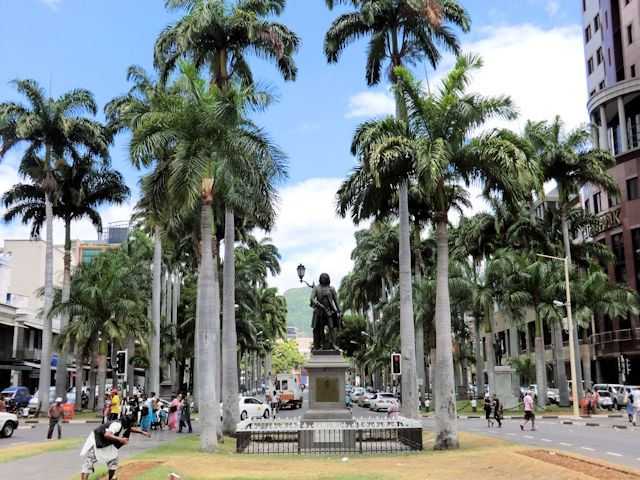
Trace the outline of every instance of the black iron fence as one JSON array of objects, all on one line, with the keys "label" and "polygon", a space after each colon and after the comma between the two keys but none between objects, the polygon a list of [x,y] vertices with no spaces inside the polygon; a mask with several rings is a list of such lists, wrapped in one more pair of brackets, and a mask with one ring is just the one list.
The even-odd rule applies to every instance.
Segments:
[{"label": "black iron fence", "polygon": [[323,422],[305,423],[298,420],[263,420],[249,421],[239,425],[236,440],[238,453],[275,455],[308,454],[354,454],[397,453],[423,450],[422,427],[420,422],[401,418],[396,419],[360,419],[348,422]]}]

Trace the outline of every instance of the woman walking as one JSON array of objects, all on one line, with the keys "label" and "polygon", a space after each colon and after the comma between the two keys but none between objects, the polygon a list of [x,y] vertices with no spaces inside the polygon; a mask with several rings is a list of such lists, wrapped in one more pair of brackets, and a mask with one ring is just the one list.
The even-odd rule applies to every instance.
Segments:
[{"label": "woman walking", "polygon": [[496,395],[494,393],[493,398],[493,417],[496,421],[498,423],[498,427],[501,428],[502,424],[503,423],[501,423],[503,410],[502,405],[500,401]]},{"label": "woman walking", "polygon": [[493,403],[491,398],[489,394],[487,393],[484,398],[484,405],[485,417],[487,421],[487,425],[489,428],[493,427]]},{"label": "woman walking", "polygon": [[150,397],[143,397],[144,399],[141,414],[141,426],[144,432],[148,432],[150,431],[154,421],[155,416],[153,406],[153,398],[156,393],[152,392]]},{"label": "woman walking", "polygon": [[172,395],[172,400],[170,403],[168,419],[168,426],[171,431],[176,431],[178,427],[179,423],[180,406],[181,400],[180,394],[178,397]]}]

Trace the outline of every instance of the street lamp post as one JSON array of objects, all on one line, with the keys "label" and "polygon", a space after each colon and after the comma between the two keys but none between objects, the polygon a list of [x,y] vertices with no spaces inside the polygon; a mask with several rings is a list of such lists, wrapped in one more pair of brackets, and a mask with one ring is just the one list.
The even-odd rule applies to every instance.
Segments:
[{"label": "street lamp post", "polygon": [[310,285],[307,281],[303,280],[304,276],[305,276],[306,270],[305,266],[303,264],[299,264],[297,268],[297,273],[301,283],[303,283],[310,288],[314,288],[315,286],[315,282],[313,282]]},{"label": "street lamp post", "polygon": [[577,364],[575,347],[574,342],[575,338],[574,337],[575,334],[573,326],[570,286],[569,265],[569,261],[568,257],[558,257],[541,254],[536,254],[540,257],[564,262],[565,283],[566,301],[564,305],[567,313],[567,320],[569,332],[569,347],[570,363],[572,378],[574,384],[572,390],[573,411],[574,417],[579,417],[578,391],[577,378]]}]

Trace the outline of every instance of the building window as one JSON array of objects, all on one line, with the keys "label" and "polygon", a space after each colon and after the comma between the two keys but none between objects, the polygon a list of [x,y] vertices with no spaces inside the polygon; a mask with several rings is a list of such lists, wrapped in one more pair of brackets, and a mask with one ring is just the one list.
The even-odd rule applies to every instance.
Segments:
[{"label": "building window", "polygon": [[604,80],[599,83],[599,90],[601,90],[605,89],[605,82]]},{"label": "building window", "polygon": [[605,29],[608,30],[608,11],[605,11]]},{"label": "building window", "polygon": [[597,32],[599,31],[600,27],[600,18],[598,13],[594,18],[594,31]]},{"label": "building window", "polygon": [[627,36],[628,44],[632,44],[633,42],[633,37],[632,24],[629,24],[627,27]]},{"label": "building window", "polygon": [[597,192],[593,197],[593,204],[594,214],[598,214],[602,210],[601,201],[601,192]]},{"label": "building window", "polygon": [[591,97],[592,97],[596,94],[596,90],[595,89],[591,91],[589,95]]},{"label": "building window", "polygon": [[634,177],[626,181],[627,195],[627,200],[630,201],[635,200],[639,198],[638,177]]},{"label": "building window", "polygon": [[600,65],[603,61],[603,52],[601,47],[597,49],[596,55],[596,59],[597,65]]},{"label": "building window", "polygon": [[640,292],[640,228],[637,228],[631,231],[632,243],[633,252],[635,268],[636,276],[636,289]]},{"label": "building window", "polygon": [[610,47],[608,50],[608,61],[610,67],[612,65],[611,52]]},{"label": "building window", "polygon": [[591,213],[590,204],[590,200],[588,199],[586,199],[584,203],[584,208],[585,212]]},{"label": "building window", "polygon": [[585,43],[587,43],[591,40],[592,34],[592,32],[591,25],[588,25],[585,29]]},{"label": "building window", "polygon": [[636,69],[635,65],[631,65],[630,68],[630,76],[631,78],[635,78],[636,76]]},{"label": "building window", "polygon": [[617,206],[620,205],[620,197],[618,193],[614,193],[616,194],[609,194],[608,197],[608,204],[609,208],[612,208]]},{"label": "building window", "polygon": [[614,255],[615,261],[614,265],[615,273],[615,278],[616,282],[621,283],[626,283],[626,279],[627,275],[626,270],[625,255],[623,235],[622,232],[611,236],[612,246],[612,250]]},{"label": "building window", "polygon": [[594,69],[594,66],[593,57],[590,57],[587,63],[587,70],[589,75],[593,73]]},{"label": "building window", "polygon": [[586,11],[586,0],[582,0],[583,11]]}]

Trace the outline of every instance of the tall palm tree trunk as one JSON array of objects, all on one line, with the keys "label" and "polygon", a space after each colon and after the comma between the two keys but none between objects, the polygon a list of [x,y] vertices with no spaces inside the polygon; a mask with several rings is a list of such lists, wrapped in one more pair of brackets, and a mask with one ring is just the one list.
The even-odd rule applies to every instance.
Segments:
[{"label": "tall palm tree trunk", "polygon": [[[577,323],[573,320],[573,345],[575,354],[576,370],[576,378],[572,379],[573,381],[574,388],[577,388],[578,401],[584,397],[584,394],[582,382],[582,373],[579,344],[578,335],[578,328]],[[569,227],[566,208],[563,204],[561,211],[561,221],[565,254],[570,269],[571,267],[571,244],[569,232]]]},{"label": "tall palm tree trunk", "polygon": [[200,260],[199,271],[198,301],[200,318],[197,335],[198,341],[198,388],[200,420],[201,424],[200,447],[202,451],[211,452],[215,451],[218,442],[217,429],[219,414],[219,405],[217,401],[217,388],[214,369],[218,367],[216,360],[216,345],[218,341],[218,331],[220,307],[216,300],[215,267],[212,249],[212,211],[210,202],[204,200],[201,207],[201,232],[202,252]]},{"label": "tall palm tree trunk", "polygon": [[555,366],[558,384],[556,386],[559,390],[559,402],[561,406],[569,406],[570,403],[569,398],[569,392],[566,372],[562,334],[562,326],[556,323],[554,326],[554,335],[556,348],[554,349],[556,353],[556,364]]},{"label": "tall palm tree trunk", "polygon": [[44,305],[42,316],[42,344],[40,365],[39,388],[39,401],[38,414],[43,410],[47,413],[49,404],[49,388],[51,384],[51,360],[52,338],[52,321],[49,315],[53,302],[53,207],[50,193],[46,190],[45,195],[46,235],[45,273]]},{"label": "tall palm tree trunk", "polygon": [[90,365],[89,374],[89,401],[88,408],[93,411],[97,411],[97,399],[96,395],[97,379],[96,360],[97,356],[96,351],[92,349],[89,355],[89,367]]},{"label": "tall palm tree trunk", "polygon": [[[424,408],[426,385],[424,338],[424,324],[420,321],[415,322],[416,365],[416,369],[418,381],[419,399],[420,407]],[[417,224],[414,229],[414,234],[415,262],[414,273],[416,284],[420,284],[422,277],[422,257],[420,251],[420,229]]]},{"label": "tall palm tree trunk", "polygon": [[544,409],[546,405],[547,393],[546,368],[545,357],[545,351],[543,331],[543,321],[536,308],[535,314],[536,316],[535,323],[535,361],[536,373],[537,395],[537,403],[540,408]]},{"label": "tall palm tree trunk", "polygon": [[126,380],[127,382],[127,388],[130,395],[134,394],[133,393],[133,389],[135,381],[135,373],[133,364],[131,364],[131,360],[135,355],[135,338],[131,335],[127,340],[126,348],[127,352],[127,357],[128,365],[126,366],[127,372]]},{"label": "tall palm tree trunk", "polygon": [[476,396],[482,398],[484,395],[484,361],[482,351],[482,342],[480,322],[479,315],[474,315],[474,319],[473,324],[475,340],[474,344],[475,356],[476,382]]},{"label": "tall palm tree trunk", "polygon": [[[65,222],[64,266],[63,275],[63,281],[61,299],[63,303],[68,301],[70,297],[71,279],[71,222],[68,218]],[[56,373],[56,397],[61,397],[66,402],[68,386],[68,379],[67,366],[69,353],[66,347],[62,346],[59,352]],[[66,313],[61,316],[60,330],[62,333],[70,322],[70,316]],[[82,379],[82,372],[81,367],[76,359],[76,378]],[[80,396],[78,388],[76,390],[76,397]]]},{"label": "tall palm tree trunk", "polygon": [[149,370],[150,374],[149,385],[150,391],[160,394],[160,334],[162,274],[162,258],[161,231],[159,226],[156,226],[154,230],[153,278],[152,279],[152,324],[153,328],[150,345],[150,361]]},{"label": "tall palm tree trunk", "polygon": [[[180,340],[177,336],[178,335],[177,328],[177,312],[180,299],[181,277],[180,273],[178,271],[173,278],[174,282],[172,290],[173,294],[172,303],[171,320],[172,330],[176,336],[176,344],[176,348],[180,348],[181,344]],[[173,388],[175,392],[181,391],[182,383],[182,375],[179,374],[177,352],[171,363],[171,379],[173,383]]]},{"label": "tall palm tree trunk", "polygon": [[399,214],[400,218],[399,267],[400,313],[401,348],[402,355],[401,370],[402,414],[408,418],[417,418],[418,412],[418,398],[416,372],[415,335],[415,330],[413,314],[411,270],[410,234],[408,200],[408,182],[405,178],[399,186]]},{"label": "tall palm tree trunk", "polygon": [[97,378],[96,380],[98,389],[96,409],[100,412],[104,409],[105,399],[105,393],[107,369],[107,354],[108,346],[106,340],[101,340],[98,347],[97,364]]},{"label": "tall palm tree trunk", "polygon": [[80,411],[82,408],[82,391],[84,384],[84,359],[81,348],[77,344],[74,348],[74,356],[76,367],[76,386],[75,409],[76,411]]},{"label": "tall palm tree trunk", "polygon": [[222,345],[222,389],[223,411],[223,433],[230,435],[235,433],[236,421],[239,416],[237,397],[239,389],[237,381],[238,376],[237,351],[237,338],[235,320],[235,265],[234,252],[235,234],[234,213],[228,206],[225,210],[225,245],[223,269],[223,314]]},{"label": "tall palm tree trunk", "polygon": [[437,253],[436,294],[435,323],[436,327],[435,415],[436,422],[436,438],[434,448],[437,450],[458,448],[456,400],[453,381],[454,379],[452,345],[451,312],[449,289],[449,260],[448,229],[446,214],[437,222],[436,231]]}]

